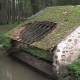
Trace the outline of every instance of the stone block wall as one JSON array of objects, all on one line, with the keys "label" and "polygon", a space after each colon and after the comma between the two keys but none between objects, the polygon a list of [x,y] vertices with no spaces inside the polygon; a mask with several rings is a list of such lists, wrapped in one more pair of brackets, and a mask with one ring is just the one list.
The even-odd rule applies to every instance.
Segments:
[{"label": "stone block wall", "polygon": [[60,73],[64,73],[62,74],[66,73],[67,69],[67,65],[72,63],[78,56],[79,54],[80,56],[80,26],[77,28],[70,34],[59,43],[56,48],[53,52],[54,53],[53,60],[53,74],[56,74],[58,77]]}]

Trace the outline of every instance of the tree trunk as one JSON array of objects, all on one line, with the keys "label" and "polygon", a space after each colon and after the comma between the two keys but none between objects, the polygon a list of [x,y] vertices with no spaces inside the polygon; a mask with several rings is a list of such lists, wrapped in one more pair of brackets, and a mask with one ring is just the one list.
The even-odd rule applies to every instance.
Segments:
[{"label": "tree trunk", "polygon": [[18,0],[18,25],[20,22],[20,13],[21,15],[20,6],[20,0]]},{"label": "tree trunk", "polygon": [[33,14],[34,14],[39,11],[38,10],[37,0],[30,0],[32,8]]},{"label": "tree trunk", "polygon": [[8,10],[7,19],[7,23],[9,23],[10,22],[11,14],[10,15],[11,9],[11,2],[12,1],[8,0],[7,7],[8,7],[7,12]]},{"label": "tree trunk", "polygon": [[12,22],[14,25],[15,19],[15,0],[12,0]]}]

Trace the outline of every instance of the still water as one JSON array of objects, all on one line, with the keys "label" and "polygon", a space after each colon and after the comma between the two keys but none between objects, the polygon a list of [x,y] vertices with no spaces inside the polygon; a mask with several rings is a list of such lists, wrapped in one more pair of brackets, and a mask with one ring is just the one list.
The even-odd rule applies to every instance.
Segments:
[{"label": "still water", "polygon": [[6,52],[5,52],[1,50],[0,51],[0,80],[51,80],[49,79],[48,79],[45,77],[41,75],[36,72],[35,72],[28,67],[24,65],[21,64],[15,60],[8,58]]}]

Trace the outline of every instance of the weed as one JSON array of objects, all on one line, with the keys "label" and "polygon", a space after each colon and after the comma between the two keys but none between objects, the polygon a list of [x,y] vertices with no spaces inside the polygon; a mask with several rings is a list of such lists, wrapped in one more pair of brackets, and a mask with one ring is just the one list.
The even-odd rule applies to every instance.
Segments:
[{"label": "weed", "polygon": [[69,74],[78,76],[79,74],[80,76],[80,55],[73,63],[68,66],[69,71],[68,72]]}]

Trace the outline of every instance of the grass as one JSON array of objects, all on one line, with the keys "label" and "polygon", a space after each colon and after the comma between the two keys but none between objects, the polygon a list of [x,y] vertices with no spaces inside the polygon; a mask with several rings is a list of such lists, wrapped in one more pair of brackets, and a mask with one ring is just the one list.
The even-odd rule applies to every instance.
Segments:
[{"label": "grass", "polygon": [[[78,26],[79,26],[80,22],[80,6],[56,6],[54,7],[49,7],[44,11],[40,14],[31,19],[27,20],[24,24],[32,23],[36,21],[48,21],[57,22],[57,29],[56,27],[55,32],[56,33],[52,32],[46,36],[41,40],[35,43],[31,44],[32,46],[36,46],[37,47],[45,50],[49,48],[53,45],[54,45],[58,44],[61,40]],[[11,35],[13,36],[14,33],[16,35],[15,29],[17,31],[19,28],[18,27],[8,33],[8,36]],[[67,14],[64,14],[62,13],[67,12]]]},{"label": "grass", "polygon": [[39,58],[46,59],[44,60],[52,61],[52,55],[49,54],[49,52],[44,50],[32,47],[29,47],[23,50],[26,51],[33,55],[37,56]]},{"label": "grass", "polygon": [[[32,20],[30,21],[40,21],[41,19],[41,21],[45,20],[57,22],[58,24],[57,23],[57,28],[55,32],[56,33],[51,34],[51,33],[43,39],[40,41],[34,44],[33,45],[40,48],[45,49],[46,49],[52,46],[53,45],[55,45],[62,40],[65,36],[69,34],[73,29],[74,28],[80,24],[80,15],[79,10],[80,12],[80,7],[74,6],[75,7],[67,6],[59,6],[57,7],[51,7],[49,8],[43,13]],[[66,12],[68,13],[64,15],[61,13]],[[46,45],[45,41],[47,41],[48,44]]]},{"label": "grass", "polygon": [[19,24],[16,22],[14,24],[8,23],[10,24],[0,25],[0,49],[6,48],[4,49],[9,49],[10,45],[11,47],[10,40],[10,39],[5,37],[5,34],[10,30],[11,30]]},{"label": "grass", "polygon": [[13,24],[11,23],[3,25],[0,25],[0,32],[3,32],[4,30],[4,33],[7,32],[12,29],[18,25],[20,25],[16,22]]},{"label": "grass", "polygon": [[69,69],[68,74],[75,76],[79,76],[80,74],[80,55],[72,64],[68,65],[68,71]]}]

